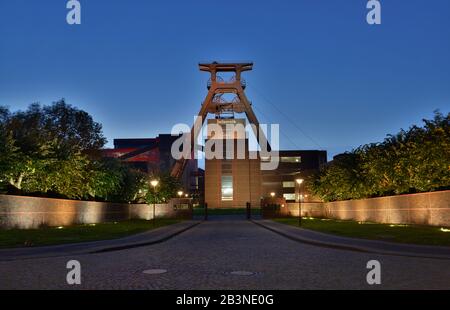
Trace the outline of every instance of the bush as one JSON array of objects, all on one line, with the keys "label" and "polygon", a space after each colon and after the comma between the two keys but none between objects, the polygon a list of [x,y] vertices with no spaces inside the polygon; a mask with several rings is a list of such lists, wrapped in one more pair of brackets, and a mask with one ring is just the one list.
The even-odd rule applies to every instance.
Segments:
[{"label": "bush", "polygon": [[450,188],[450,113],[446,116],[436,111],[433,120],[424,120],[424,127],[413,126],[407,130],[401,130],[397,135],[390,135],[381,143],[364,145],[350,152],[339,155],[315,176],[310,183],[311,191],[326,201],[331,201],[374,197],[448,189]]}]

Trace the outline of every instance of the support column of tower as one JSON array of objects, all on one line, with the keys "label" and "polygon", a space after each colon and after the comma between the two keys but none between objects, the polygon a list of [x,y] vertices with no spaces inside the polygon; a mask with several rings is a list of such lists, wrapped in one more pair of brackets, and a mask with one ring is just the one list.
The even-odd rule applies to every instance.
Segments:
[{"label": "support column of tower", "polygon": [[[199,64],[200,71],[210,72],[210,79],[208,83],[208,93],[198,114],[201,121],[201,126],[203,126],[208,114],[214,114],[218,115],[226,111],[231,111],[235,113],[245,113],[253,129],[254,133],[259,145],[266,144],[264,148],[270,151],[270,146],[264,134],[260,129],[260,125],[258,120],[245,93],[246,84],[242,77],[242,72],[249,71],[253,69],[253,63],[223,63],[214,62],[210,63],[203,63]],[[182,158],[176,162],[172,170],[171,175],[177,178],[181,177],[185,168],[188,159]],[[235,94],[238,100],[231,102],[216,100],[214,99],[224,94]],[[225,81],[219,78],[217,74],[222,72],[231,72],[235,74],[234,79],[230,81]],[[195,124],[191,130],[191,150],[198,151],[194,149],[198,136],[198,132],[194,130]]]}]

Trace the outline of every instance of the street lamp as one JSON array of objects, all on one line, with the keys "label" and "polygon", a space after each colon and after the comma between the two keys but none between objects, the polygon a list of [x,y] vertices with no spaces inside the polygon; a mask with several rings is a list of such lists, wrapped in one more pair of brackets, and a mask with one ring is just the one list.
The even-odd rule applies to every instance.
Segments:
[{"label": "street lamp", "polygon": [[274,198],[276,194],[274,193],[276,192],[271,192],[270,195],[273,199]]},{"label": "street lamp", "polygon": [[299,188],[299,203],[298,207],[299,225],[300,227],[302,223],[302,203],[303,195],[301,189],[301,185],[303,184],[304,180],[305,179],[296,179],[296,183],[298,184]]},{"label": "street lamp", "polygon": [[178,193],[177,193],[180,198],[182,197],[184,193],[182,192],[184,191],[178,191]]},{"label": "street lamp", "polygon": [[159,183],[159,181],[157,180],[152,180],[150,183],[154,189]]},{"label": "street lamp", "polygon": [[152,179],[150,183],[153,188],[154,193],[153,212],[153,225],[155,225],[156,214],[155,210],[156,198],[156,187],[158,186],[159,182],[158,180],[154,179],[153,181]]}]

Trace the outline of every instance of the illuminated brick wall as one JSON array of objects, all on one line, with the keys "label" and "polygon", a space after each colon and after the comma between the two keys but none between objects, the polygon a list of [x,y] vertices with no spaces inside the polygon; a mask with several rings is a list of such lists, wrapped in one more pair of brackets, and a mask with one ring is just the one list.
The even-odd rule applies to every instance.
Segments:
[{"label": "illuminated brick wall", "polygon": [[[434,192],[384,197],[368,199],[354,200],[325,203],[302,203],[302,215],[306,216],[319,217],[367,222],[372,222],[396,224],[413,224],[450,227],[450,191],[442,191],[438,192]],[[298,216],[298,203],[288,203],[285,208],[280,208],[285,215]]]},{"label": "illuminated brick wall", "polygon": [[[42,226],[67,226],[77,224],[88,224],[119,221],[131,219],[142,219],[151,220],[153,217],[153,207],[145,204],[126,204],[68,200],[18,196],[0,195],[0,228],[16,228],[27,229],[38,228]],[[156,218],[192,218],[192,209],[190,209],[190,200],[173,199],[169,204],[157,204],[155,208],[156,212]]]}]

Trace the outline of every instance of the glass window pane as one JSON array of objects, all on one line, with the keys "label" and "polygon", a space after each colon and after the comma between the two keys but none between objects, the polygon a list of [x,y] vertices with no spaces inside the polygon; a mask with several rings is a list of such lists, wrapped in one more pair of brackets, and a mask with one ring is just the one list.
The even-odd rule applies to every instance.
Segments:
[{"label": "glass window pane", "polygon": [[233,177],[231,176],[222,176],[222,189],[221,187],[222,195],[222,201],[232,201],[233,199]]},{"label": "glass window pane", "polygon": [[262,156],[261,158],[261,162],[270,162],[271,158],[270,156]]},{"label": "glass window pane", "polygon": [[283,194],[283,198],[284,197],[286,201],[295,201],[296,198],[294,193],[292,194]]},{"label": "glass window pane", "polygon": [[281,162],[290,163],[300,163],[301,161],[301,157],[281,157]]},{"label": "glass window pane", "polygon": [[295,182],[291,181],[284,181],[283,184],[283,188],[295,188]]},{"label": "glass window pane", "polygon": [[301,158],[300,156],[297,156],[293,157],[281,157],[281,162],[288,163],[299,163],[301,162]]}]

